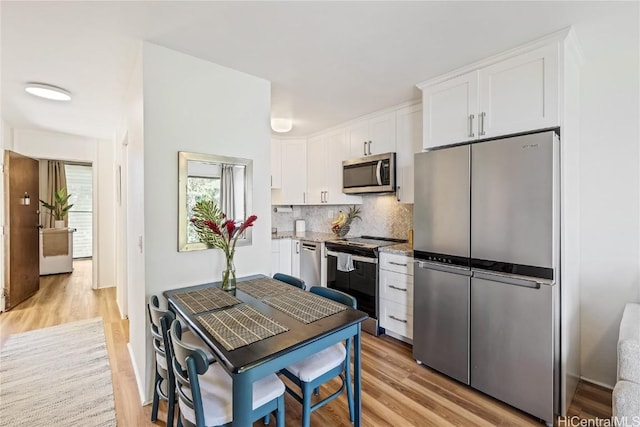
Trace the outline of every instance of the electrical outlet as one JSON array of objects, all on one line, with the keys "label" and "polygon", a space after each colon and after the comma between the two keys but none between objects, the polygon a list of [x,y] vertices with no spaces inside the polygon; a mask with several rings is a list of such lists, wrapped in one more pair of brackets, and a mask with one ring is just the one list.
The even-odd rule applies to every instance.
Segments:
[{"label": "electrical outlet", "polygon": [[334,212],[331,210],[329,210],[327,216],[328,219],[332,219],[334,215]]}]

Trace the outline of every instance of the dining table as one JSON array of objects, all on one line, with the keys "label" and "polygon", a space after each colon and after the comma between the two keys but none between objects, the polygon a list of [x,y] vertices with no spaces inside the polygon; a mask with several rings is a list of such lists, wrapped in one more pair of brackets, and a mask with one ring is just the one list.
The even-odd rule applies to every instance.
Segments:
[{"label": "dining table", "polygon": [[262,275],[253,275],[237,279],[237,288],[232,291],[223,291],[217,282],[169,290],[163,293],[168,302],[169,309],[179,316],[210,348],[216,359],[232,378],[233,426],[250,427],[252,422],[253,383],[269,374],[276,373],[290,365],[342,341],[353,338],[353,374],[354,426],[359,427],[362,421],[361,400],[361,323],[368,317],[366,313]]}]

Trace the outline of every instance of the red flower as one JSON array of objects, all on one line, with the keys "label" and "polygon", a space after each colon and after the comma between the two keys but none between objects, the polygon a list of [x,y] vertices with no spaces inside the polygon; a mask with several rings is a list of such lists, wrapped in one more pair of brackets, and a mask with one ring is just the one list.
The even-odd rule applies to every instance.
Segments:
[{"label": "red flower", "polygon": [[205,222],[203,223],[215,233],[221,236],[223,235],[221,231],[216,223],[210,220],[203,221]]},{"label": "red flower", "polygon": [[255,215],[251,215],[244,221],[239,230],[238,233],[240,233],[240,234],[249,227],[253,226],[253,223],[257,220],[257,216]]},{"label": "red flower", "polygon": [[230,240],[233,236],[234,232],[236,228],[235,225],[235,221],[231,220],[227,220],[224,224],[223,222],[223,226],[226,227],[228,237],[229,237]]}]

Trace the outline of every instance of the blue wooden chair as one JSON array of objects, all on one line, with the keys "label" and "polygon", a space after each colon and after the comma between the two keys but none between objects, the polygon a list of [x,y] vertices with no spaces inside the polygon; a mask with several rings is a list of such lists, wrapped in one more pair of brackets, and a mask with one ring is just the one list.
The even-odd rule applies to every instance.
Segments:
[{"label": "blue wooden chair", "polygon": [[[287,392],[303,405],[302,420],[303,427],[310,427],[310,413],[336,398],[346,389],[351,423],[354,423],[354,411],[353,394],[351,381],[350,354],[352,338],[346,340],[346,349],[344,343],[338,343],[330,347],[304,359],[284,369],[282,373],[300,388],[302,396],[287,386]],[[313,293],[357,309],[357,302],[355,298],[340,291],[319,286],[312,286],[309,291]],[[318,394],[321,385],[338,376],[342,379],[342,383],[339,389],[324,399],[312,404],[312,394]]]},{"label": "blue wooden chair", "polygon": [[301,279],[293,276],[281,273],[278,273],[274,274],[273,279],[281,281],[297,287],[303,290],[306,290],[306,286],[304,280]]},{"label": "blue wooden chair", "polygon": [[[171,360],[167,354],[168,342],[168,328],[175,319],[175,315],[170,311],[161,309],[159,305],[159,300],[156,295],[152,295],[149,299],[147,306],[156,361],[155,367],[154,391],[151,417],[151,421],[156,421],[158,412],[159,400],[161,399],[167,402],[167,415],[166,426],[173,426],[173,422],[176,398],[175,391],[175,379],[169,361]],[[214,359],[206,344],[196,335],[185,328],[182,335],[184,340],[192,346],[201,349],[205,354],[210,364]]]},{"label": "blue wooden chair", "polygon": [[[173,321],[170,330],[170,354],[176,382],[176,387],[180,411],[179,426],[197,427],[230,426],[233,418],[232,409],[232,378],[219,363],[208,364],[205,354],[200,350],[186,344],[181,338],[182,330],[178,321]],[[254,421],[263,418],[268,419],[270,413],[275,412],[276,422],[276,427],[284,427],[285,420],[284,397],[285,386],[275,374],[271,374],[253,383],[253,398],[252,413]]]}]

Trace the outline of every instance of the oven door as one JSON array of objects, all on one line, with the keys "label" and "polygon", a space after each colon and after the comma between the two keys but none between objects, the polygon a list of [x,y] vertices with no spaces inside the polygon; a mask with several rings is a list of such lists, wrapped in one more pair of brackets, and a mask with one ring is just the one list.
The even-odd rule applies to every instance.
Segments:
[{"label": "oven door", "polygon": [[378,319],[377,308],[377,258],[372,258],[356,255],[352,255],[354,270],[350,272],[345,272],[337,270],[337,252],[328,251],[327,256],[327,287],[343,291],[356,298],[359,310],[366,312],[372,319]]}]

